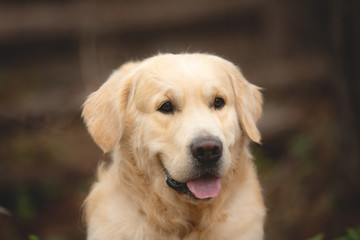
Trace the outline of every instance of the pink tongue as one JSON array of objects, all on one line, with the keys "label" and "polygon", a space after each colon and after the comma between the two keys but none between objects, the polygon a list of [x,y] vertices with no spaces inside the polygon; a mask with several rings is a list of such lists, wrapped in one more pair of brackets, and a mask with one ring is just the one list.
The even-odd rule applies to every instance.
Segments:
[{"label": "pink tongue", "polygon": [[195,195],[196,198],[203,199],[216,197],[219,193],[221,189],[221,178],[214,177],[210,177],[208,178],[202,178],[196,179],[192,181],[187,182],[187,186],[191,192]]}]

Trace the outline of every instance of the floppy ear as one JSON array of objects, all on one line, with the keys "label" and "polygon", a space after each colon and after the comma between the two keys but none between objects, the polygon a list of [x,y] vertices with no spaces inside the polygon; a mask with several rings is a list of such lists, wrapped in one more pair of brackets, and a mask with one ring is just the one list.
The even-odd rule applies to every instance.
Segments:
[{"label": "floppy ear", "polygon": [[102,86],[88,97],[83,106],[82,116],[87,126],[89,132],[97,144],[105,153],[113,150],[121,138],[122,132],[122,123],[127,101],[129,94],[131,85],[131,81],[125,77],[138,63],[127,63],[118,70],[114,72]]},{"label": "floppy ear", "polygon": [[242,75],[238,70],[235,74],[235,88],[236,108],[238,116],[240,120],[240,123],[244,131],[251,140],[257,143],[260,143],[261,137],[260,133],[256,125],[257,120],[259,119],[262,113],[262,105],[263,101],[261,91],[260,93],[261,88],[249,83]]}]

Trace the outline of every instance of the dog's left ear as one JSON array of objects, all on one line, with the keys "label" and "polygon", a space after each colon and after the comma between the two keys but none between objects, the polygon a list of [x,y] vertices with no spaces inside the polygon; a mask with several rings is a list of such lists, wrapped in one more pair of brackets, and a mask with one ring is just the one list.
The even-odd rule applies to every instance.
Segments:
[{"label": "dog's left ear", "polygon": [[260,88],[248,82],[238,70],[232,75],[235,79],[234,89],[235,87],[236,108],[237,112],[242,128],[249,138],[256,143],[260,143],[261,139],[260,133],[256,125],[257,120],[259,119],[262,113],[262,105],[263,101],[261,91],[260,93]]}]

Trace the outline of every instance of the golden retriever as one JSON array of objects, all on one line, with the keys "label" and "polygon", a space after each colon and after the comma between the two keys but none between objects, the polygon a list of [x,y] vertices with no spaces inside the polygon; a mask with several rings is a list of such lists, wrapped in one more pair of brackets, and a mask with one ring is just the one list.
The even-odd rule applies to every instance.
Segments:
[{"label": "golden retriever", "polygon": [[95,92],[90,95],[84,104],[82,114],[89,132],[95,141],[104,152],[112,152],[112,163],[107,167],[99,167],[98,180],[94,185],[85,203],[85,212],[88,229],[87,239],[94,240],[147,239],[152,240],[199,239],[210,240],[233,239],[254,240],[263,239],[263,227],[265,212],[261,191],[253,161],[248,146],[250,141],[260,143],[260,133],[255,124],[262,112],[262,98],[259,88],[249,83],[233,64],[217,56],[196,53],[194,54],[161,54],[139,62],[131,62],[126,64],[112,74],[106,82]]}]

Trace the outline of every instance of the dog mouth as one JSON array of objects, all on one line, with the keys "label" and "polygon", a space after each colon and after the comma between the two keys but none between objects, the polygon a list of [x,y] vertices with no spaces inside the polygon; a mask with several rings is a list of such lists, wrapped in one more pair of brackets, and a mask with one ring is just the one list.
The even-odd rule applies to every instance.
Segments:
[{"label": "dog mouth", "polygon": [[186,182],[185,183],[176,181],[169,175],[168,171],[164,167],[165,178],[166,176],[166,182],[169,187],[182,194],[187,194],[191,196],[196,199],[210,199],[216,197],[220,193],[221,187],[221,178],[210,174],[204,174],[199,177]]}]

